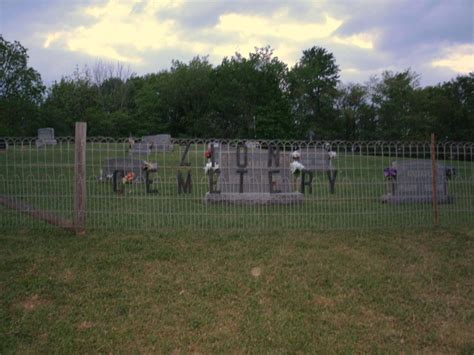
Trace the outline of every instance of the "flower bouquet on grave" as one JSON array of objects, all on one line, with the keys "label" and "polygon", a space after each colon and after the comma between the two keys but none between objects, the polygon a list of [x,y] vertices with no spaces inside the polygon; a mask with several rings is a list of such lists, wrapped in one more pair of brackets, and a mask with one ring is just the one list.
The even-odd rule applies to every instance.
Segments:
[{"label": "flower bouquet on grave", "polygon": [[388,168],[384,168],[384,176],[386,179],[388,183],[388,188],[389,194],[393,194],[395,189],[395,184],[397,176],[397,169],[393,167],[386,167]]},{"label": "flower bouquet on grave", "polygon": [[212,159],[212,151],[209,149],[205,151],[204,155],[207,159],[208,160],[204,168],[205,173],[208,175],[212,173],[220,173],[219,165],[215,160],[213,164]]},{"label": "flower bouquet on grave", "polygon": [[298,191],[298,185],[300,178],[301,175],[305,168],[303,164],[299,162],[300,157],[300,153],[298,151],[294,151],[291,155],[291,156],[293,160],[290,164],[290,170],[293,176],[293,191],[296,192]]},{"label": "flower bouquet on grave", "polygon": [[128,172],[123,178],[122,176],[122,183],[125,184],[131,184],[133,181],[135,177],[135,173],[131,172]]},{"label": "flower bouquet on grave", "polygon": [[210,160],[209,163],[208,161],[204,167],[204,170],[207,175],[208,175],[212,172],[213,173],[218,173],[220,172],[219,165],[220,164],[214,163],[214,166]]}]

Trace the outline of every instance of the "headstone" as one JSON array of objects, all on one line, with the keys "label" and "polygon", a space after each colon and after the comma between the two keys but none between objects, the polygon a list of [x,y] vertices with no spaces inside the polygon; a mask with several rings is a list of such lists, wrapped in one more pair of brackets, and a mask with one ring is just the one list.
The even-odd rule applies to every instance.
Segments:
[{"label": "headstone", "polygon": [[[394,162],[391,167],[396,169],[396,177],[393,181],[393,193],[388,193],[382,197],[382,202],[395,203],[431,203],[433,196],[433,187],[432,162],[428,160],[409,160],[411,161]],[[448,191],[446,171],[446,167],[440,163],[436,163],[436,191],[438,203],[450,203],[454,201],[453,197],[448,195]]]},{"label": "headstone", "polygon": [[57,143],[54,133],[54,128],[41,128],[39,129],[38,130],[38,137],[36,141],[36,145],[39,149],[39,147],[43,147],[45,145],[56,145]]},{"label": "headstone", "polygon": [[144,155],[148,156],[151,152],[151,148],[149,143],[144,142],[140,142],[138,143],[133,143],[130,148],[130,154],[133,155]]},{"label": "headstone", "polygon": [[1,138],[0,139],[0,151],[4,151],[8,149],[8,144],[6,140],[7,139]]},{"label": "headstone", "polygon": [[329,154],[326,150],[318,148],[314,148],[308,147],[310,148],[304,148],[300,150],[300,162],[304,165],[306,170],[317,172],[315,171],[325,171],[334,170],[331,159],[329,158]]},{"label": "headstone", "polygon": [[143,161],[139,159],[129,158],[111,158],[105,160],[103,165],[99,179],[102,180],[112,180],[115,171],[122,171],[124,176],[131,172],[135,175],[133,181],[138,182],[145,182],[145,172],[143,169],[145,165]]},{"label": "headstone", "polygon": [[173,146],[171,142],[171,136],[168,134],[160,134],[156,135],[142,136],[142,142],[149,143],[152,151],[167,152],[168,152],[173,150]]},{"label": "headstone", "polygon": [[218,175],[211,177],[217,180],[216,192],[207,192],[204,202],[246,203],[251,204],[291,204],[303,201],[304,195],[297,191],[293,191],[292,176],[289,166],[291,161],[290,154],[280,149],[279,153],[274,149],[255,149],[249,148],[244,144],[238,147],[221,144],[218,148],[214,146],[214,155],[220,171]]}]

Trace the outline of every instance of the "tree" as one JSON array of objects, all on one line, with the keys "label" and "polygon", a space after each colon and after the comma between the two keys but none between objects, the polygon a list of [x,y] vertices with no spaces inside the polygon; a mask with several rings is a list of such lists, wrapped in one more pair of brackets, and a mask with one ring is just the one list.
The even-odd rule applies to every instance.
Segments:
[{"label": "tree", "polygon": [[335,101],[338,95],[337,86],[339,79],[339,68],[336,63],[333,54],[322,48],[316,46],[303,51],[303,55],[289,73],[289,91],[292,102],[292,109],[295,120],[298,127],[300,136],[304,136],[309,130],[313,130],[320,137],[324,137],[328,138],[336,134],[334,124],[336,116],[335,105]]},{"label": "tree", "polygon": [[[63,77],[59,82],[54,82],[48,90],[47,96],[42,106],[42,120],[43,124],[54,128],[57,135],[72,135],[74,131],[74,124],[78,121],[84,121],[90,123],[88,129],[90,133],[94,132],[100,135],[99,130],[95,129],[95,123],[100,115],[97,114],[99,109],[96,98],[97,94],[92,83],[90,73],[87,69],[80,71],[77,67],[72,76]],[[92,119],[91,113],[96,113]]]},{"label": "tree", "polygon": [[287,66],[276,57],[273,57],[273,52],[270,47],[258,48],[246,58],[237,52],[232,58],[224,58],[221,64],[213,71],[212,113],[215,130],[220,137],[259,138],[286,138],[292,136],[291,114],[288,98],[282,89],[286,86]]},{"label": "tree", "polygon": [[474,141],[474,73],[470,73],[466,75],[459,76],[452,80],[433,87],[429,87],[422,89],[425,96],[425,112],[431,119],[432,124],[430,128],[441,140]]},{"label": "tree", "polygon": [[369,102],[369,93],[366,86],[358,84],[349,84],[345,86],[341,86],[338,90],[340,94],[337,100],[337,106],[339,113],[337,126],[338,138],[349,140],[365,140],[376,139],[375,134],[375,129],[376,125],[374,112]]},{"label": "tree", "polygon": [[1,114],[0,121],[0,135],[18,135],[33,134],[37,124],[38,114],[38,106],[41,102],[45,88],[42,82],[40,74],[35,70],[28,66],[28,58],[27,49],[22,46],[18,41],[12,43],[7,41],[0,34],[0,110]]},{"label": "tree", "polygon": [[378,128],[377,135],[380,139],[396,140],[401,139],[411,139],[416,138],[419,134],[413,128],[416,124],[416,120],[421,117],[417,111],[416,100],[416,93],[419,83],[419,75],[408,69],[399,73],[395,73],[388,71],[383,72],[381,78],[373,78],[370,84],[372,92],[371,100],[376,111],[376,119]]}]

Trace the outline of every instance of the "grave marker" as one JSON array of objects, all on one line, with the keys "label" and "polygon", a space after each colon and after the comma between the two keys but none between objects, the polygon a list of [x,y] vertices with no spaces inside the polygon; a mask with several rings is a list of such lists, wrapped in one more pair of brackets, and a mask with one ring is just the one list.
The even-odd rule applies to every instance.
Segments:
[{"label": "grave marker", "polygon": [[168,134],[160,134],[156,135],[143,136],[141,141],[150,144],[151,150],[154,151],[164,152],[168,152],[173,150],[173,146],[171,142],[171,136]]},{"label": "grave marker", "polygon": [[257,204],[289,204],[303,201],[304,195],[292,190],[291,182],[292,176],[289,167],[291,157],[288,152],[283,152],[279,147],[271,146],[267,149],[250,149],[244,144],[233,146],[222,144],[218,147],[212,148],[220,172],[217,176],[213,172],[209,174],[210,186],[204,200],[206,202],[223,202]]},{"label": "grave marker", "polygon": [[143,170],[144,164],[142,160],[131,158],[111,158],[105,160],[103,166],[101,170],[100,180],[109,180],[113,179],[114,174],[116,171],[120,171],[120,175],[125,176],[129,173],[133,173],[134,175],[133,182],[145,182],[146,180],[145,171]]},{"label": "grave marker", "polygon": [[[382,197],[382,202],[395,203],[432,203],[433,199],[433,171],[432,162],[428,160],[409,160],[411,161],[394,162],[392,168],[396,168],[396,179],[393,180],[393,193],[388,193]],[[443,164],[436,163],[436,194],[438,203],[451,203],[454,201],[453,197],[448,195],[446,168]]]},{"label": "grave marker", "polygon": [[42,147],[46,145],[55,145],[57,144],[57,140],[55,138],[54,132],[54,128],[41,128],[37,130],[38,134],[38,138],[36,140],[36,147],[38,148]]}]

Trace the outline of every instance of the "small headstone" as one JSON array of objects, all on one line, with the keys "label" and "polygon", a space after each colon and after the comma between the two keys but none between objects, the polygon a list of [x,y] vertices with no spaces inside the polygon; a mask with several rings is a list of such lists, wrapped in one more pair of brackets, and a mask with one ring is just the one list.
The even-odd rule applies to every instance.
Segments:
[{"label": "small headstone", "polygon": [[[433,185],[432,162],[428,160],[409,160],[411,161],[394,162],[392,168],[396,170],[396,177],[393,181],[393,192],[383,196],[381,201],[391,203],[431,203],[433,199]],[[453,197],[448,195],[448,191],[446,171],[446,167],[440,163],[436,163],[436,191],[438,203],[449,203],[453,202]]]},{"label": "small headstone", "polygon": [[38,129],[38,136],[36,141],[36,145],[38,148],[43,146],[46,145],[56,145],[57,143],[54,133],[54,128],[42,128]]},{"label": "small headstone", "polygon": [[99,179],[102,180],[112,180],[114,172],[117,171],[123,172],[124,177],[129,173],[133,173],[134,177],[133,181],[140,182],[145,182],[145,173],[144,169],[145,165],[143,161],[139,159],[129,158],[111,158],[105,160],[103,165]]},{"label": "small headstone", "polygon": [[4,151],[8,149],[8,144],[6,140],[7,139],[0,138],[0,151]]},{"label": "small headstone", "polygon": [[151,150],[154,151],[161,151],[168,152],[173,150],[173,146],[171,142],[171,136],[168,134],[160,134],[156,135],[143,136],[141,141],[150,144]]},{"label": "small headstone", "polygon": [[148,156],[151,152],[151,148],[149,143],[145,142],[140,142],[138,143],[133,143],[130,148],[130,154],[133,155],[144,155]]},{"label": "small headstone", "polygon": [[318,148],[304,148],[300,150],[301,157],[300,158],[300,162],[304,165],[306,170],[311,171],[325,171],[334,170],[332,164],[328,151]]}]

